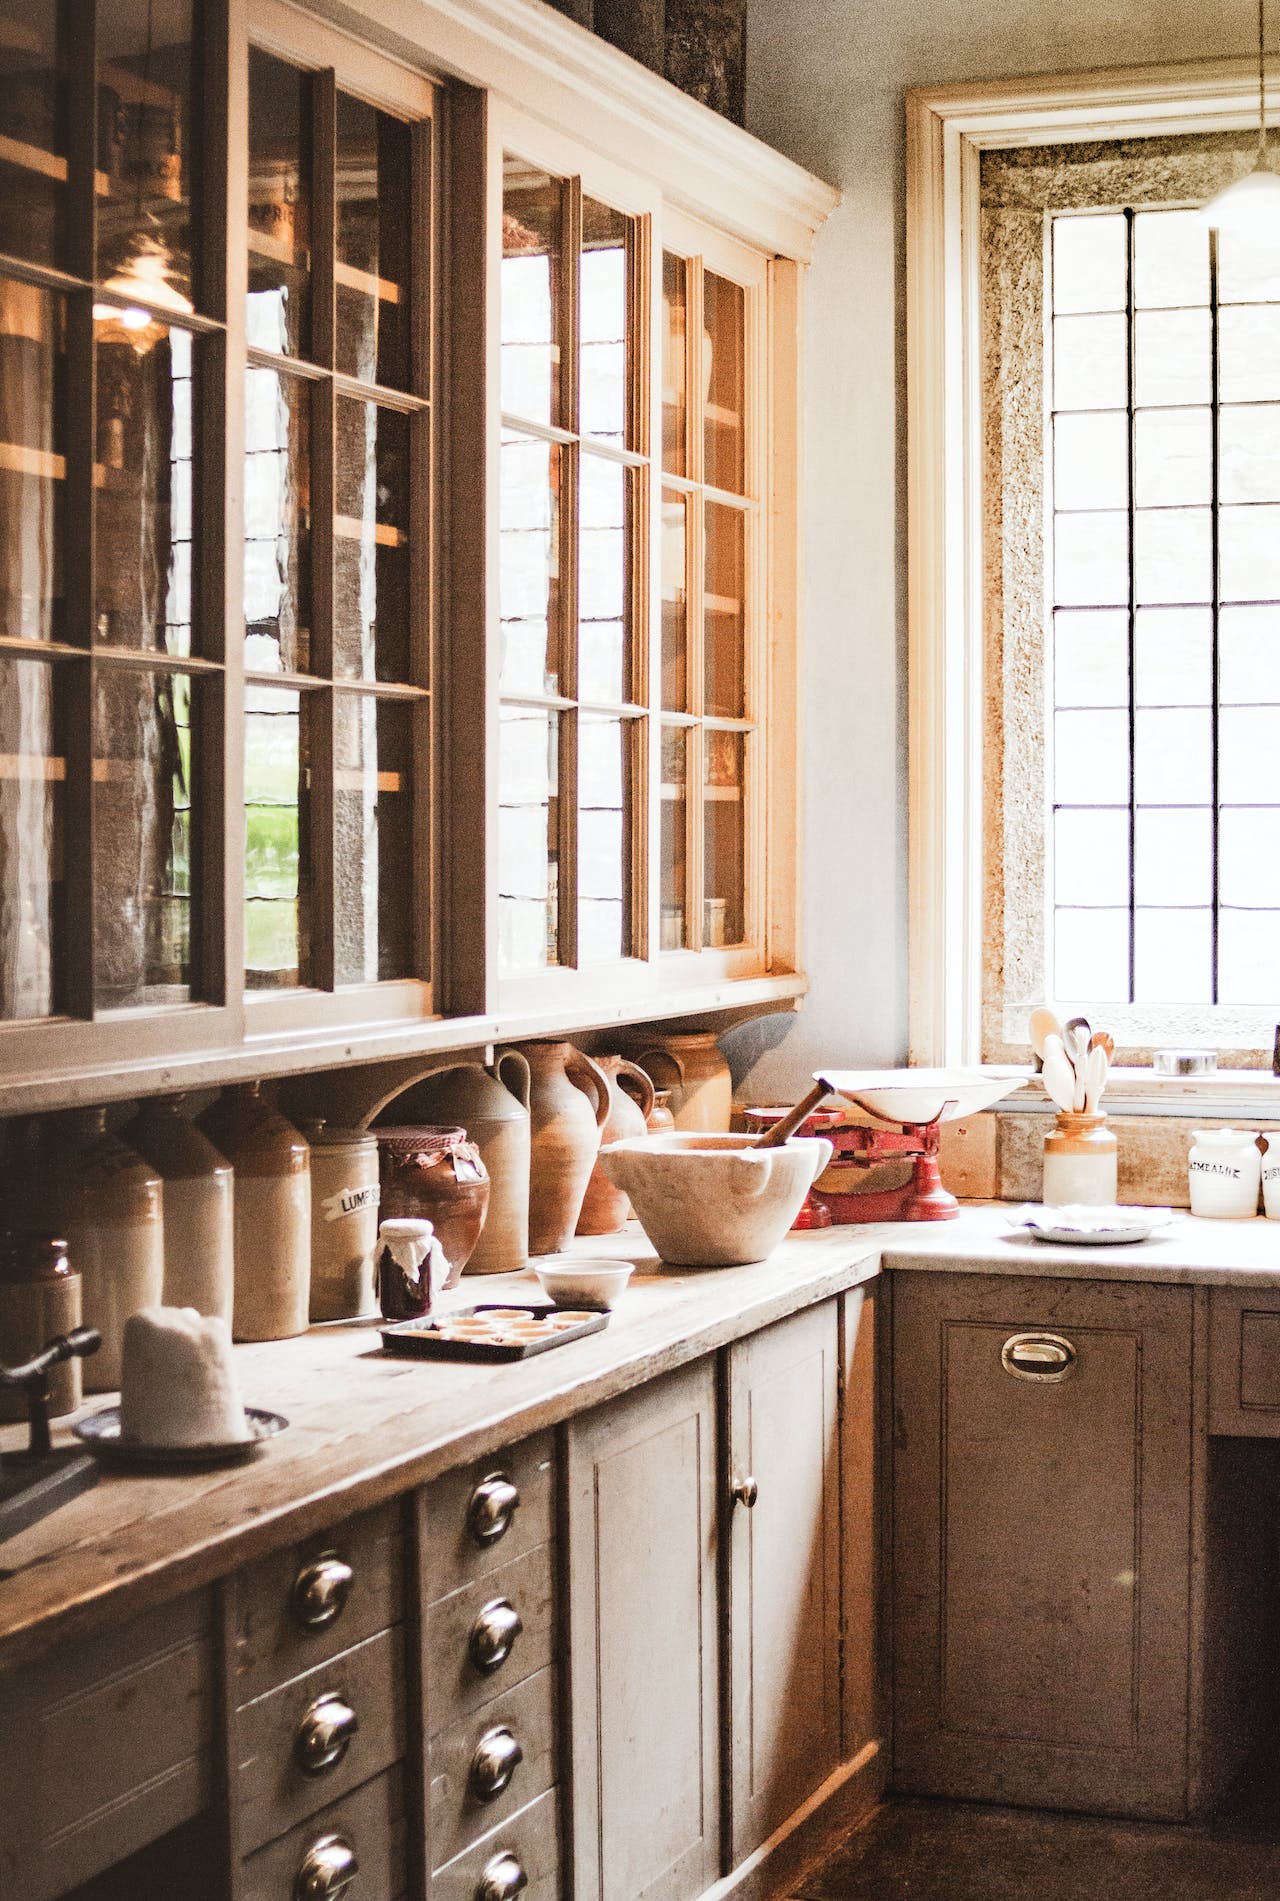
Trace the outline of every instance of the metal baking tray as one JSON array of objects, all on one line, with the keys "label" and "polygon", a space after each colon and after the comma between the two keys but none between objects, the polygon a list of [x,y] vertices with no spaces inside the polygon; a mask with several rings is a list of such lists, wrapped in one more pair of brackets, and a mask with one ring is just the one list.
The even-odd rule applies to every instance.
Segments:
[{"label": "metal baking tray", "polygon": [[573,1327],[564,1327],[523,1341],[511,1342],[479,1338],[462,1340],[441,1337],[439,1327],[494,1311],[517,1312],[542,1320],[561,1311],[553,1306],[492,1302],[454,1310],[449,1313],[394,1323],[380,1330],[385,1350],[405,1356],[490,1363],[522,1360],[602,1330],[609,1322],[608,1312],[591,1312]]}]

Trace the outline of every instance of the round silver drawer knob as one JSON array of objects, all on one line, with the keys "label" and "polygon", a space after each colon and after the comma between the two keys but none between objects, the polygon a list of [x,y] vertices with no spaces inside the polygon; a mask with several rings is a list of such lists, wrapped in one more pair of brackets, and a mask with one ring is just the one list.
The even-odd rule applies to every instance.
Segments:
[{"label": "round silver drawer knob", "polygon": [[735,1502],[750,1510],[754,1508],[758,1499],[758,1484],[753,1476],[749,1476],[732,1486],[732,1496]]},{"label": "round silver drawer knob", "polygon": [[494,1856],[485,1866],[475,1893],[475,1901],[515,1901],[528,1885],[526,1873],[515,1855],[504,1851]]},{"label": "round silver drawer knob", "polygon": [[303,1714],[295,1739],[295,1758],[300,1768],[308,1775],[320,1775],[337,1766],[343,1759],[360,1725],[356,1712],[336,1693],[326,1693],[314,1701]]},{"label": "round silver drawer knob", "polygon": [[520,1502],[519,1490],[503,1472],[488,1475],[473,1491],[467,1510],[467,1525],[473,1540],[483,1546],[496,1542],[507,1533]]},{"label": "round silver drawer knob", "polygon": [[480,1801],[493,1801],[507,1788],[523,1758],[523,1750],[514,1733],[505,1725],[496,1725],[483,1734],[473,1754],[470,1771],[470,1784],[473,1795]]},{"label": "round silver drawer knob", "polygon": [[317,1838],[308,1849],[301,1862],[294,1886],[294,1901],[337,1901],[349,1891],[359,1871],[358,1859],[351,1845],[340,1834],[330,1833]]},{"label": "round silver drawer knob", "polygon": [[507,1599],[501,1598],[488,1603],[479,1613],[472,1627],[468,1641],[468,1653],[473,1667],[482,1674],[489,1674],[497,1670],[506,1661],[523,1629],[522,1620],[514,1605]]},{"label": "round silver drawer knob", "polygon": [[306,1630],[321,1630],[334,1623],[344,1608],[354,1580],[354,1570],[335,1552],[325,1552],[304,1566],[297,1575],[290,1594],[290,1607],[296,1622]]}]

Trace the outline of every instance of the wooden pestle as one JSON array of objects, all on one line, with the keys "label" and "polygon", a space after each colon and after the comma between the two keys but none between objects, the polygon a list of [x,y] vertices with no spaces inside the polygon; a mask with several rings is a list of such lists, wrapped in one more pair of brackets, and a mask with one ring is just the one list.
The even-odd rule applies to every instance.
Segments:
[{"label": "wooden pestle", "polygon": [[782,1118],[750,1145],[757,1148],[769,1148],[783,1145],[789,1138],[832,1092],[832,1087],[820,1076],[811,1091]]}]

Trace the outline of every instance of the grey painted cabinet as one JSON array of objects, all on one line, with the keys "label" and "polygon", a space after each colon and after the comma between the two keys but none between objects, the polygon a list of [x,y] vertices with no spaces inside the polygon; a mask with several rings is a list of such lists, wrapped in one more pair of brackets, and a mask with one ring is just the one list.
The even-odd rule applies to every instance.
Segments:
[{"label": "grey painted cabinet", "polygon": [[1186,1814],[1192,1497],[1192,1289],[1165,1286],[921,1273],[896,1276],[893,1305],[894,1783],[900,1790],[1155,1817]]}]

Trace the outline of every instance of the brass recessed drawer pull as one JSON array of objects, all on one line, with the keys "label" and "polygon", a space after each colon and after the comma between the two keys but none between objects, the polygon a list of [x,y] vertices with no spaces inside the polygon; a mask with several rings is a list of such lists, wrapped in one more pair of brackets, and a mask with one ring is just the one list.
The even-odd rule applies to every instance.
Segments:
[{"label": "brass recessed drawer pull", "polygon": [[340,1834],[330,1833],[319,1837],[311,1844],[301,1862],[294,1886],[294,1901],[338,1901],[347,1894],[359,1871],[358,1859],[351,1845]]},{"label": "brass recessed drawer pull", "polygon": [[320,1775],[335,1767],[342,1761],[360,1725],[356,1713],[337,1693],[325,1693],[312,1703],[302,1717],[295,1740],[295,1758],[300,1768],[308,1775]]},{"label": "brass recessed drawer pull", "polygon": [[477,1745],[472,1759],[469,1778],[472,1792],[479,1801],[493,1801],[507,1788],[523,1758],[523,1750],[514,1733],[505,1725],[496,1725],[485,1732]]},{"label": "brass recessed drawer pull", "polygon": [[468,1639],[468,1654],[473,1667],[482,1674],[489,1674],[497,1670],[506,1661],[523,1629],[523,1623],[518,1611],[508,1599],[498,1598],[484,1606],[477,1616]]},{"label": "brass recessed drawer pull", "polygon": [[734,1484],[732,1488],[732,1498],[736,1504],[741,1504],[745,1509],[752,1510],[758,1501],[758,1484],[752,1475]]},{"label": "brass recessed drawer pull", "polygon": [[319,1631],[335,1623],[345,1605],[354,1579],[354,1571],[335,1551],[323,1553],[300,1570],[290,1592],[290,1608],[297,1623],[306,1630]]},{"label": "brass recessed drawer pull", "polygon": [[494,1856],[485,1866],[475,1893],[475,1901],[514,1901],[527,1888],[527,1875],[516,1856],[504,1851]]},{"label": "brass recessed drawer pull", "polygon": [[498,1472],[487,1476],[473,1491],[467,1510],[467,1525],[474,1541],[482,1546],[496,1542],[507,1532],[520,1503],[520,1495],[517,1488],[504,1473]]},{"label": "brass recessed drawer pull", "polygon": [[1077,1351],[1071,1342],[1063,1337],[1047,1333],[1023,1333],[1011,1336],[1005,1341],[1001,1351],[1001,1362],[1003,1369],[1014,1377],[1041,1383],[1057,1383],[1067,1378],[1073,1371],[1077,1358]]}]

